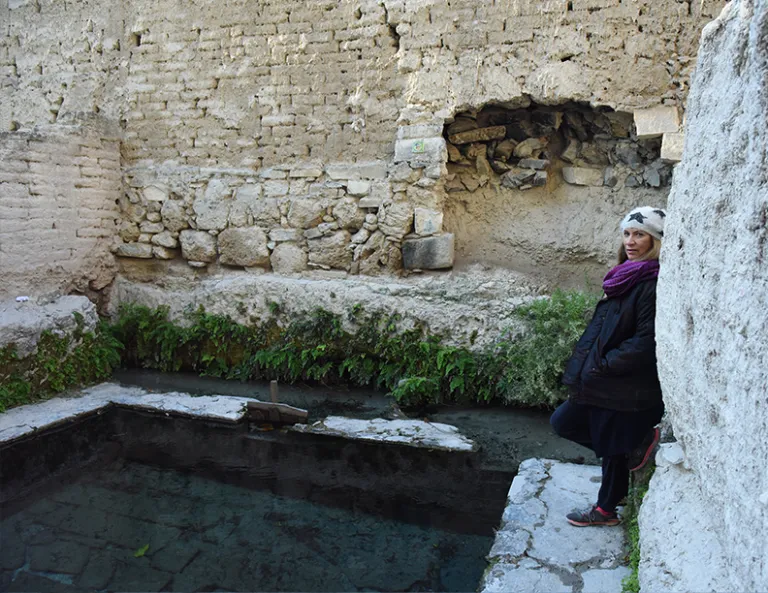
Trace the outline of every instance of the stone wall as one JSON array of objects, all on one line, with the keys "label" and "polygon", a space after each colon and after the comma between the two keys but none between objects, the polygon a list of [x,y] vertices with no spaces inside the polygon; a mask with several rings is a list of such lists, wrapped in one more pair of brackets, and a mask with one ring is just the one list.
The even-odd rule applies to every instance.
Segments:
[{"label": "stone wall", "polygon": [[[327,269],[367,275],[400,273],[401,269],[444,269],[458,263],[478,260],[549,277],[555,283],[578,283],[586,276],[598,278],[613,251],[614,222],[627,208],[642,202],[663,204],[667,190],[620,185],[600,190],[553,183],[523,195],[516,189],[481,186],[474,196],[446,194],[455,173],[448,169],[444,130],[460,113],[493,104],[512,109],[577,102],[581,106],[609,107],[637,121],[630,134],[640,137],[653,107],[677,111],[684,100],[700,27],[724,4],[722,0],[667,3],[613,0],[454,2],[449,5],[431,0],[287,1],[210,3],[163,0],[68,4],[11,0],[0,8],[7,34],[0,42],[0,63],[5,74],[0,127],[20,131],[40,123],[76,121],[87,113],[120,123],[126,191],[121,201],[119,257],[157,259],[182,257],[196,267],[216,262],[228,267],[269,269],[281,274]],[[652,125],[651,133],[671,139],[678,131]],[[601,230],[594,234],[581,230],[593,221]],[[176,220],[167,227],[163,207]]]},{"label": "stone wall", "polygon": [[118,215],[116,201],[122,192],[118,133],[95,125],[41,126],[27,132],[7,132],[0,134],[0,278],[0,295],[46,296],[77,291],[82,293],[101,290],[112,282],[117,267],[108,249],[115,233],[115,220]]},{"label": "stone wall", "polygon": [[[677,472],[664,471],[652,479],[649,495],[654,512],[641,511],[641,542],[657,542],[646,547],[675,552],[651,557],[643,551],[640,576],[643,591],[701,590],[700,584],[680,579],[685,564],[707,563],[700,572],[713,576],[708,590],[763,591],[768,585],[768,379],[768,161],[768,2],[764,0],[735,0],[703,31],[697,66],[688,103],[684,159],[677,169],[670,199],[658,294],[657,332],[659,369],[669,416],[685,457]],[[720,558],[702,558],[689,540],[691,531],[683,528],[681,522],[693,525],[708,524],[722,547]],[[686,514],[698,505],[702,511],[697,517]],[[681,480],[696,486],[679,489]]]}]

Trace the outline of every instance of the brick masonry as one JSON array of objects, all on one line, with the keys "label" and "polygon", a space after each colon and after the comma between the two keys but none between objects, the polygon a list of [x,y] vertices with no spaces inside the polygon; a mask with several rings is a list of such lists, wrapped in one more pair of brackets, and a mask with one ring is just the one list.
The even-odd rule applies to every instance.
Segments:
[{"label": "brick masonry", "polygon": [[115,232],[115,220],[118,214],[116,200],[120,196],[121,184],[119,141],[115,134],[79,126],[40,127],[32,132],[3,133],[0,137],[0,276],[3,280],[0,293],[15,295],[37,295],[59,292],[101,290],[112,281],[115,270],[108,248]]}]

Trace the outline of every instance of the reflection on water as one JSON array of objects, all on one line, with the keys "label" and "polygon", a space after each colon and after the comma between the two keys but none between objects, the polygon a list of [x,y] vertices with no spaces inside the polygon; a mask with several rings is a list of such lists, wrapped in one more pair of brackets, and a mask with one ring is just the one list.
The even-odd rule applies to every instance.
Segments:
[{"label": "reflection on water", "polygon": [[440,511],[426,504],[417,524],[377,516],[352,508],[339,508],[211,480],[196,474],[159,469],[137,463],[118,461],[104,469],[89,471],[0,521],[1,561],[0,590],[7,591],[401,591],[475,591],[486,564],[484,559],[493,538],[428,527],[430,511]]}]

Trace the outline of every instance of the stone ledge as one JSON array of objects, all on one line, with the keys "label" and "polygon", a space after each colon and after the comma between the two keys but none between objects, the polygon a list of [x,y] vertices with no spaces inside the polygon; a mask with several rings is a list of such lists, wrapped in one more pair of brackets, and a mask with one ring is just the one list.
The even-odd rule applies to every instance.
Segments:
[{"label": "stone ledge", "polygon": [[137,387],[127,387],[112,383],[103,383],[81,391],[80,397],[60,397],[12,409],[0,415],[0,443],[7,442],[108,407],[113,404],[161,412],[172,413],[224,421],[237,422],[245,415],[246,405],[250,399],[223,395],[194,396],[184,393],[151,393]]},{"label": "stone ledge", "polygon": [[433,423],[417,420],[386,420],[382,419],[364,420],[331,416],[310,425],[295,425],[290,429],[296,432],[342,437],[350,439],[391,444],[398,444],[416,447],[461,452],[473,452],[478,449],[474,442],[460,434],[455,426],[438,423]]},{"label": "stone ledge", "polygon": [[[104,383],[82,390],[78,397],[60,397],[12,409],[0,416],[0,443],[4,443],[104,409],[115,404],[132,408],[231,422],[238,422],[246,416],[248,403],[261,401],[257,399],[223,395],[197,396],[179,392],[153,393],[138,387],[127,387],[112,383]],[[381,419],[363,420],[332,416],[310,425],[295,425],[290,430],[304,433],[340,437],[349,439],[459,452],[473,452],[478,449],[474,442],[460,434],[456,426],[415,420],[387,420]]]},{"label": "stone ledge", "polygon": [[600,467],[565,463],[544,459],[528,459],[522,463],[509,491],[506,509],[488,558],[490,564],[478,589],[483,593],[510,592],[530,593],[559,592],[621,593],[622,579],[629,574],[629,568],[623,564],[625,541],[624,529],[620,527],[578,528],[567,523],[564,516],[570,511],[587,507],[596,499],[601,473]]}]

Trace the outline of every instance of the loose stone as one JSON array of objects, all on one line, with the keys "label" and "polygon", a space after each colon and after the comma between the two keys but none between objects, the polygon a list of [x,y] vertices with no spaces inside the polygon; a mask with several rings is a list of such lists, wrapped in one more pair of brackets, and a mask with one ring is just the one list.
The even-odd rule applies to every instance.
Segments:
[{"label": "loose stone", "polygon": [[459,145],[477,142],[482,142],[497,139],[503,139],[506,134],[506,126],[491,126],[493,127],[481,128],[462,132],[449,136],[449,142],[455,145]]}]

